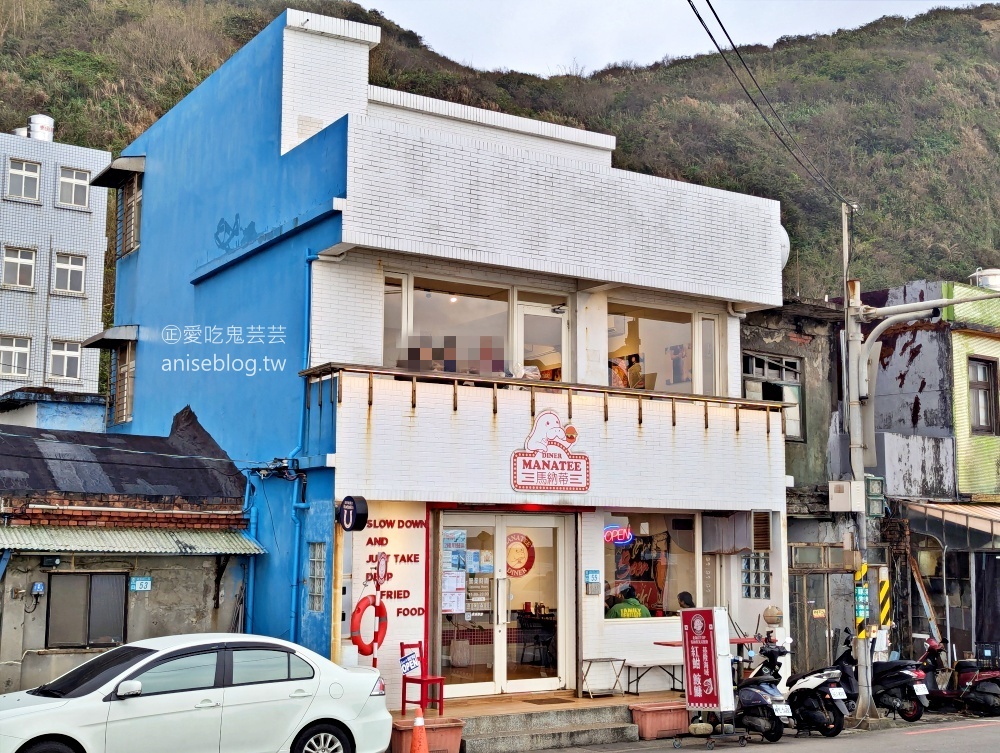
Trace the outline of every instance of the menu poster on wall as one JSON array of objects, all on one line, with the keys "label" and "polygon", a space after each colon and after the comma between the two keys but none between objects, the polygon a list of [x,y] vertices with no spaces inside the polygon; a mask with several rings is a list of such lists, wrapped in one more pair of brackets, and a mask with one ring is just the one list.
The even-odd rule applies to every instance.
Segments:
[{"label": "menu poster on wall", "polygon": [[466,558],[467,572],[471,575],[478,574],[480,571],[480,550],[467,550],[467,560]]}]

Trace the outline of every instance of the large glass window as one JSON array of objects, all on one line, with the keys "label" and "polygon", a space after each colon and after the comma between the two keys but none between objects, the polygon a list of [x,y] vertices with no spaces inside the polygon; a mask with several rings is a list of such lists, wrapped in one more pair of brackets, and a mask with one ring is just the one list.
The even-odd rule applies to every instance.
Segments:
[{"label": "large glass window", "polygon": [[416,277],[412,280],[411,303],[405,307],[406,290],[402,278],[389,276],[386,280],[385,295],[384,352],[385,365],[416,371],[474,374],[501,376],[509,374],[508,347],[509,317],[509,297],[507,289],[482,286],[461,282],[448,282]]},{"label": "large glass window", "polygon": [[743,357],[743,374],[744,396],[748,399],[792,403],[785,410],[785,431],[787,439],[804,439],[804,428],[802,424],[802,407],[801,360],[777,355],[744,352]]},{"label": "large glass window", "polygon": [[[605,566],[605,609],[607,618],[616,618],[622,615],[629,598],[634,599],[654,617],[677,613],[679,609],[678,595],[683,592],[696,594],[695,528],[693,515],[630,513],[610,514],[605,515],[604,542]],[[614,608],[625,601],[623,607]]]},{"label": "large glass window", "polygon": [[968,362],[969,398],[971,428],[974,433],[996,433],[997,424],[996,419],[997,391],[996,363],[991,361],[970,358]]},{"label": "large glass window", "polygon": [[608,303],[609,368],[609,386],[684,393],[694,393],[692,315],[688,313],[638,307],[629,305]]}]

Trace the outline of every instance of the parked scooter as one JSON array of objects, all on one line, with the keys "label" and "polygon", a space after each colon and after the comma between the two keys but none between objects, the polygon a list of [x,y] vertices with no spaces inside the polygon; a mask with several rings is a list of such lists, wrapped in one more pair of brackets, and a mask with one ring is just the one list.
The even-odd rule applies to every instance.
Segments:
[{"label": "parked scooter", "polygon": [[780,680],[777,671],[771,672],[770,668],[774,666],[780,667],[777,658],[789,653],[785,647],[757,636],[762,644],[760,653],[766,660],[751,671],[750,676],[737,682],[737,690],[735,722],[736,726],[761,734],[764,739],[770,742],[777,742],[782,737],[785,725],[792,725],[792,711],[778,687]]},{"label": "parked scooter", "polygon": [[[845,717],[849,714],[845,701],[847,697],[846,691],[840,684],[841,670],[830,667],[795,674],[787,680],[787,698],[798,733],[817,731],[825,737],[835,737],[843,730]],[[779,676],[781,665],[777,658],[781,655],[762,649],[760,653],[764,658],[768,673],[775,677]],[[776,644],[769,630],[765,639],[765,647]]]},{"label": "parked scooter", "polygon": [[[919,660],[926,675],[931,710],[963,709],[984,716],[1000,715],[1000,669],[983,669],[976,660],[960,660],[951,668],[947,665],[947,639],[940,642],[930,637],[925,644],[925,652]],[[936,673],[944,669],[951,669],[951,678],[945,687],[938,687]]]},{"label": "parked scooter", "polygon": [[[873,662],[872,667],[871,696],[876,706],[892,711],[908,722],[915,722],[921,718],[924,710],[929,704],[927,687],[925,683],[925,674],[917,660],[897,660],[885,662]],[[846,630],[845,650],[837,659],[836,668],[842,669],[842,682],[849,670],[856,683],[856,672],[857,662],[854,656],[850,631]]]}]

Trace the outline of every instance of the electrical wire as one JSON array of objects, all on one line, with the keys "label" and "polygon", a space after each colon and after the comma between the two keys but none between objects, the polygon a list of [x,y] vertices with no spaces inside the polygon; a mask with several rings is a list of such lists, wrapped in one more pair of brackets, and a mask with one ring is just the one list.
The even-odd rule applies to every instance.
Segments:
[{"label": "electrical wire", "polygon": [[[688,0],[689,5],[728,68],[741,87],[747,98],[757,111],[773,134],[778,138],[782,145],[806,173],[813,180],[822,188],[842,202],[851,205],[851,201],[844,197],[812,164],[811,160],[803,153],[804,161],[789,144],[784,136],[777,130],[737,73],[718,41],[692,0]],[[732,45],[732,40],[710,2],[706,0],[720,26]],[[740,54],[733,44],[734,50],[760,91],[755,78]],[[785,125],[774,112],[776,117],[785,129],[789,138],[798,146]]]}]

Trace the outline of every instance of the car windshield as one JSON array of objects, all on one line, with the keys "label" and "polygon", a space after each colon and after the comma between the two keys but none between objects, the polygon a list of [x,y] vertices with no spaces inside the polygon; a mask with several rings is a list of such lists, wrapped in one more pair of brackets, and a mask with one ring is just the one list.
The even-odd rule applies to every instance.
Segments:
[{"label": "car windshield", "polygon": [[95,657],[54,680],[29,691],[30,694],[49,697],[79,697],[91,692],[154,652],[149,649],[132,646],[122,646]]}]

